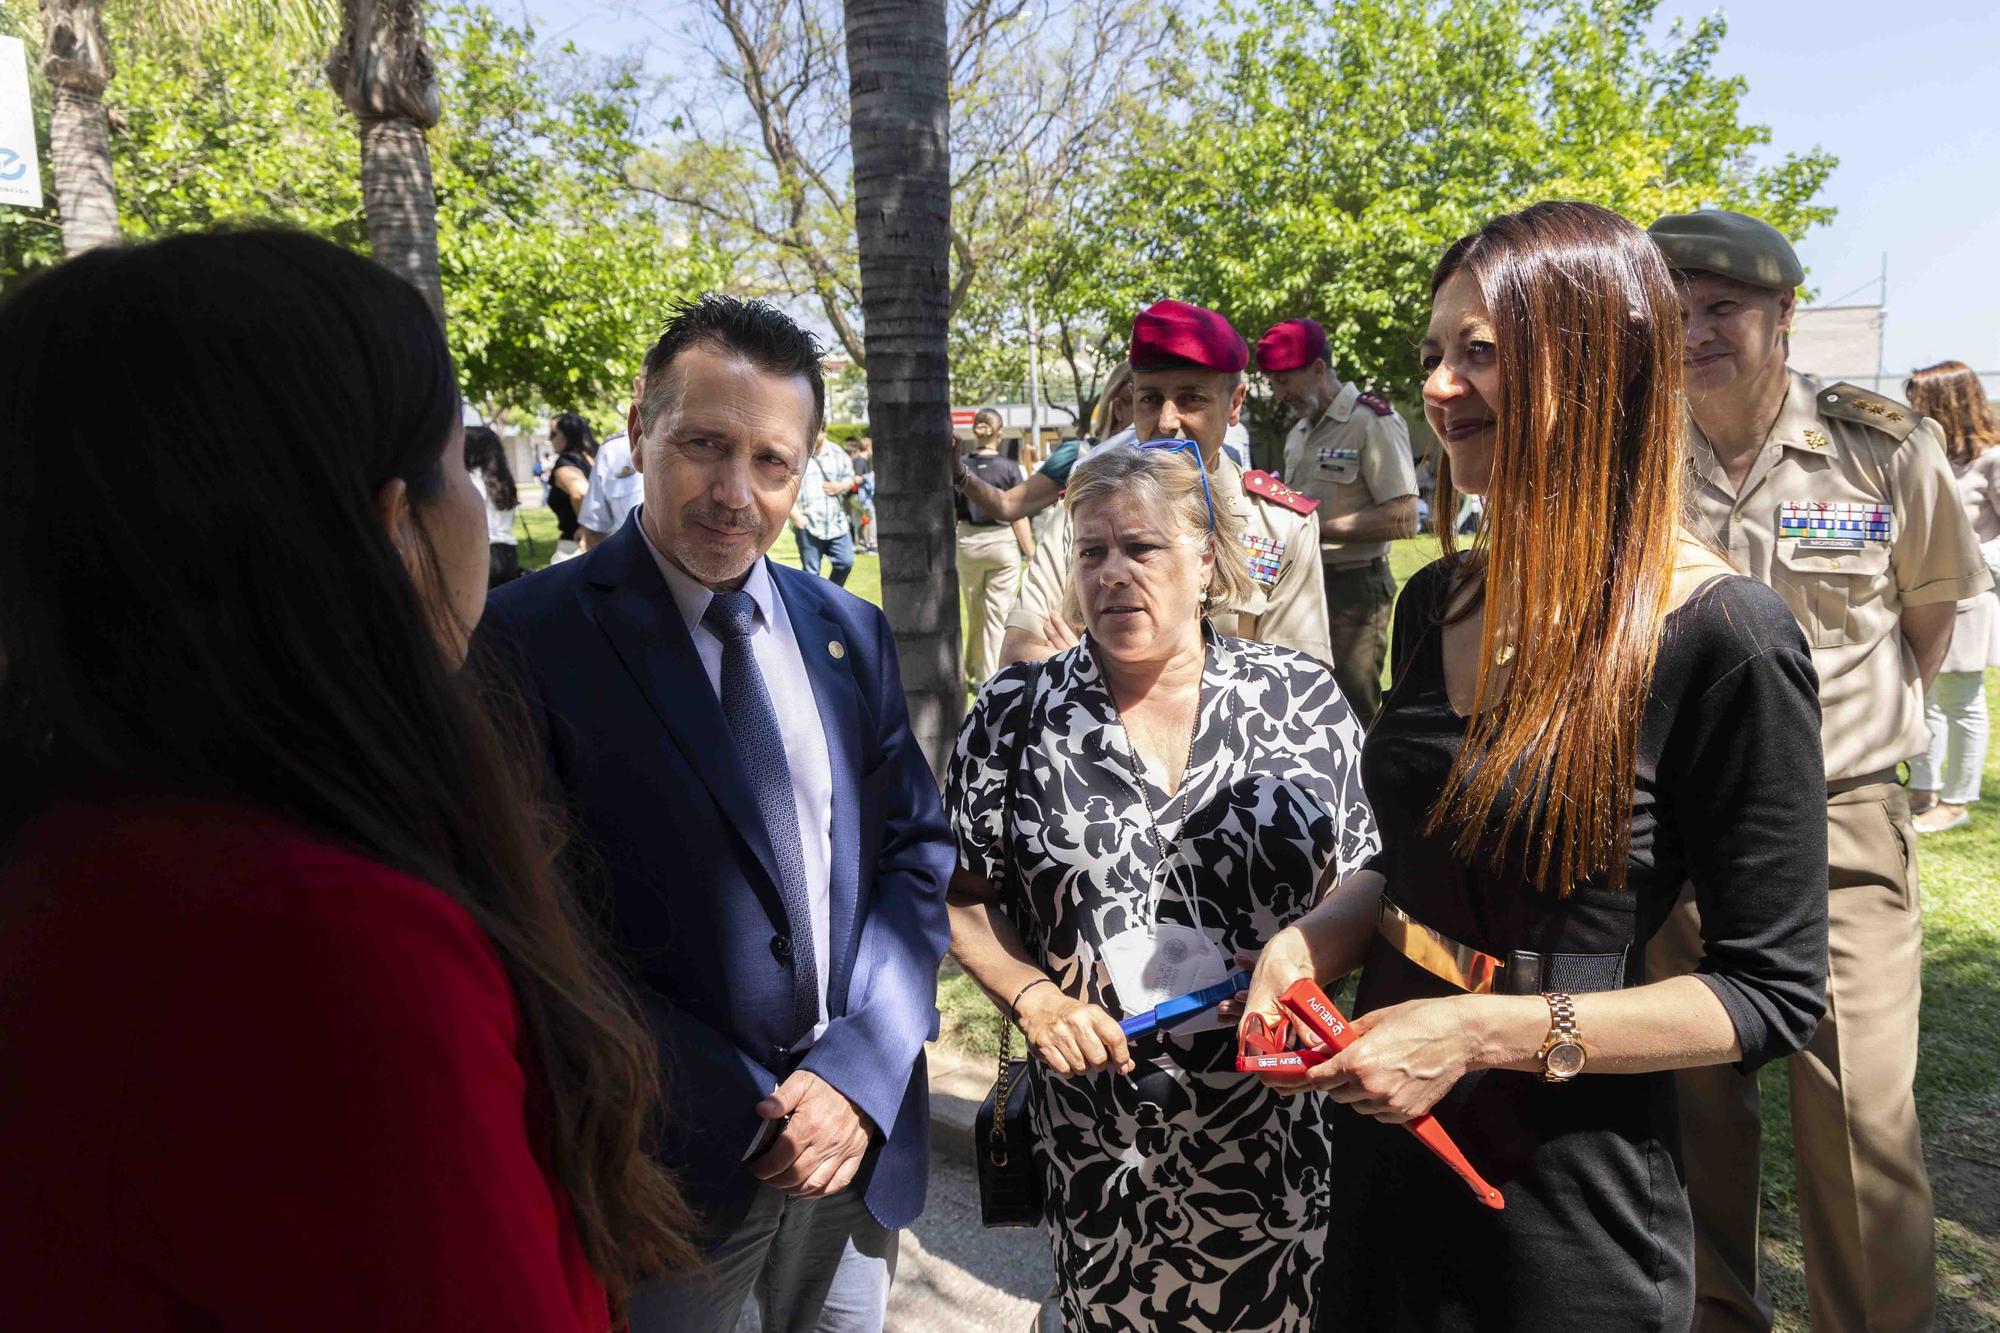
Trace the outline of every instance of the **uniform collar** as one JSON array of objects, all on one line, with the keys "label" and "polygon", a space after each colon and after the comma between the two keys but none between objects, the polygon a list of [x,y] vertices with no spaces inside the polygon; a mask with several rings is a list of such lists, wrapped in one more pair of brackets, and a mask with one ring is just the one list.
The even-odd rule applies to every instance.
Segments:
[{"label": "uniform collar", "polygon": [[1360,391],[1357,385],[1350,383],[1342,383],[1340,390],[1324,412],[1312,424],[1316,426],[1330,420],[1342,423],[1348,421],[1359,399]]},{"label": "uniform collar", "polygon": [[1747,497],[1788,448],[1808,457],[1825,458],[1835,453],[1831,432],[1827,430],[1818,410],[1816,385],[1802,373],[1788,369],[1786,397],[1740,490],[1732,486],[1712,447],[1690,417],[1689,422],[1699,446],[1694,452],[1696,466],[1706,484],[1725,496]]},{"label": "uniform collar", "polygon": [[1247,500],[1247,494],[1244,488],[1242,470],[1231,455],[1225,450],[1219,452],[1217,463],[1208,469],[1210,485],[1217,504],[1232,503],[1241,508]]},{"label": "uniform collar", "polygon": [[1799,371],[1788,370],[1788,386],[1785,402],[1767,440],[1767,449],[1795,449],[1809,456],[1827,456],[1833,452],[1833,438],[1819,412],[1817,384]]}]

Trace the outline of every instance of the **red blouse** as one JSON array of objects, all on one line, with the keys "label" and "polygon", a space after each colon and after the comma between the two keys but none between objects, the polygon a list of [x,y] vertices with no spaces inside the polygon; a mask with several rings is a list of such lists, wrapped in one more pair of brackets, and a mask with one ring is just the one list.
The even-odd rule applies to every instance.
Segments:
[{"label": "red blouse", "polygon": [[515,997],[490,943],[467,913],[431,886],[241,806],[158,794],[66,800],[29,822],[0,865],[0,1326],[23,1329],[237,1329],[605,1333],[606,1294],[582,1255],[567,1203],[532,1144]]}]

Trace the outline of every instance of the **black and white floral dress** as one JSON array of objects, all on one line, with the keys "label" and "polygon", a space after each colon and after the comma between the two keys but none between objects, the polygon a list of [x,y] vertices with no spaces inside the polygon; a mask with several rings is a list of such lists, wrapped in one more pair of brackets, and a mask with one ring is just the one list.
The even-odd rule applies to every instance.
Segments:
[{"label": "black and white floral dress", "polygon": [[[1016,664],[991,678],[961,732],[948,778],[947,801],[964,866],[1005,887],[1007,909],[1036,958],[1064,989],[1125,1017],[1098,951],[1103,942],[1144,921],[1154,879],[1173,871],[1192,892],[1196,912],[1174,891],[1159,895],[1156,919],[1200,926],[1224,951],[1254,950],[1312,906],[1320,886],[1361,865],[1380,845],[1356,765],[1362,735],[1327,668],[1299,652],[1210,634],[1194,746],[1185,777],[1186,828],[1159,772],[1140,768],[1088,642],[1039,664]],[[1033,1099],[1065,1327],[1090,1330],[1304,1330],[1310,1328],[1328,1220],[1330,1157],[1323,1099],[1280,1097],[1234,1069],[1233,1029],[1151,1039],[1135,1047],[1136,1073],[1059,1078],[1035,1062]]]}]

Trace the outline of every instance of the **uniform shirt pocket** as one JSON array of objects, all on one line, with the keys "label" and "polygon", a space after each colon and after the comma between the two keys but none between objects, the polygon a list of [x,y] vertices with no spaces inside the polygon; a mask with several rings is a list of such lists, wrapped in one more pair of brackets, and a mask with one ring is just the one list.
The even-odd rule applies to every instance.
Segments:
[{"label": "uniform shirt pocket", "polygon": [[1874,642],[1896,619],[1888,598],[1890,553],[1888,543],[1864,540],[1858,548],[1834,549],[1807,539],[1783,539],[1778,542],[1774,585],[1798,618],[1813,648],[1830,648]]},{"label": "uniform shirt pocket", "polygon": [[1314,480],[1324,484],[1345,485],[1353,484],[1358,478],[1360,462],[1358,450],[1345,448],[1322,448],[1316,454]]}]

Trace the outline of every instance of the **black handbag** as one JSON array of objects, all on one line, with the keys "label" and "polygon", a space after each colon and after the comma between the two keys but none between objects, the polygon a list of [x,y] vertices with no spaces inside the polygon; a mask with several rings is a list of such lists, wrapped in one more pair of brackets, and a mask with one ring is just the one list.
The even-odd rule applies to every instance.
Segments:
[{"label": "black handbag", "polygon": [[1030,1100],[1032,1087],[1028,1059],[1009,1059],[1012,1025],[1003,1015],[998,1074],[994,1086],[978,1109],[975,1122],[975,1155],[982,1224],[988,1228],[1038,1226],[1044,1219],[1043,1182],[1036,1155]]},{"label": "black handbag", "polygon": [[[1032,1083],[1026,1050],[1020,1060],[1008,1058],[1014,1027],[1010,1014],[1000,1013],[1000,1052],[996,1081],[976,1112],[974,1142],[982,1224],[988,1228],[1038,1226],[1044,1219],[1043,1181],[1037,1158],[1031,1112]],[[1008,761],[1003,796],[1003,838],[1010,840],[1013,785],[1042,673],[1037,669],[1024,690],[1027,710]],[[1012,856],[1008,855],[1006,879],[1013,880]]]}]

